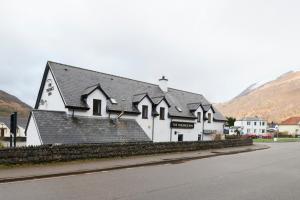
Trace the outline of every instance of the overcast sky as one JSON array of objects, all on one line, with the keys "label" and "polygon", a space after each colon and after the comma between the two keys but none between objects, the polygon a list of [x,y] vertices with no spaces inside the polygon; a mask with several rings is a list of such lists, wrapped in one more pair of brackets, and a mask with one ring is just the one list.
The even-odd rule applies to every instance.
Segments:
[{"label": "overcast sky", "polygon": [[0,89],[15,95],[33,107],[47,60],[54,61],[145,81],[155,83],[161,75],[165,75],[169,80],[169,86],[203,94],[212,102],[220,102],[229,100],[251,84],[259,81],[272,79],[290,70],[300,70],[300,1],[252,0],[208,0],[204,1],[198,0],[139,0],[133,1],[123,0],[91,1],[87,0],[77,1],[54,0],[48,1],[16,0],[0,0]]}]

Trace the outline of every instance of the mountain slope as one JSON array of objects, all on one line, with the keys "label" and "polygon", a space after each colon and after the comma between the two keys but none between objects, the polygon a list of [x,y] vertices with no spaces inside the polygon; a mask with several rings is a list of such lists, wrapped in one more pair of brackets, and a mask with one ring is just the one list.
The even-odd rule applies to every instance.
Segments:
[{"label": "mountain slope", "polygon": [[230,101],[225,103],[216,105],[219,110],[226,116],[230,116],[234,117],[239,118],[250,116],[259,116],[264,118],[269,121],[280,122],[285,119],[292,116],[296,116],[300,115],[300,71],[296,72],[289,72],[280,76],[276,79],[272,81],[268,82],[253,89],[253,85],[248,88],[242,93]]},{"label": "mountain slope", "polygon": [[17,111],[20,117],[26,117],[30,114],[29,113],[32,108],[28,105],[23,102],[16,97],[5,92],[1,90],[0,91],[0,116],[8,116],[13,112]]}]

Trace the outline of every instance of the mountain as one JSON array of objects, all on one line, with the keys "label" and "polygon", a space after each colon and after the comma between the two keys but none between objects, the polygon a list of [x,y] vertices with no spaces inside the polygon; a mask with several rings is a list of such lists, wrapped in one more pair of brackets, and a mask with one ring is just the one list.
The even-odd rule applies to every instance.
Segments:
[{"label": "mountain", "polygon": [[228,102],[215,105],[225,116],[238,118],[253,116],[259,116],[264,118],[269,121],[280,122],[289,117],[296,116],[300,116],[300,71],[295,72],[291,71],[282,75],[276,79],[265,83],[254,84],[250,86],[240,94]]},{"label": "mountain", "polygon": [[1,90],[0,91],[0,116],[8,116],[13,112],[17,111],[20,117],[26,117],[28,116],[30,111],[32,108],[28,105],[20,100],[16,97],[5,92]]}]

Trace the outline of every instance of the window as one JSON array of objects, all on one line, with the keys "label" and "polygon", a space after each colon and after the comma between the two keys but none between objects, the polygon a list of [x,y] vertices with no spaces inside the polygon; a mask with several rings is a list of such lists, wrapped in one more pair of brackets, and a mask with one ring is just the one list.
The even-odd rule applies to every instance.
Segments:
[{"label": "window", "polygon": [[257,122],[254,122],[254,126],[258,125],[257,124]]},{"label": "window", "polygon": [[201,141],[201,137],[202,138],[200,133],[199,135],[198,133],[198,141]]},{"label": "window", "polygon": [[262,122],[262,125],[265,126],[265,122]]},{"label": "window", "polygon": [[160,107],[160,120],[165,120],[165,108],[164,107]]},{"label": "window", "polygon": [[197,122],[201,122],[201,112],[197,112]]},{"label": "window", "polygon": [[247,130],[248,135],[251,131],[250,129],[247,129]]},{"label": "window", "polygon": [[257,133],[257,131],[258,130],[254,129],[254,133]]},{"label": "window", "polygon": [[262,129],[262,133],[265,133],[265,131],[266,130]]},{"label": "window", "polygon": [[184,141],[183,140],[183,134],[178,134],[178,142]]},{"label": "window", "polygon": [[251,121],[250,123],[248,120],[247,125],[251,125]]},{"label": "window", "polygon": [[101,116],[101,100],[95,99],[93,99],[93,115],[96,115]]},{"label": "window", "polygon": [[212,119],[211,120],[212,116],[211,113],[208,113],[208,123],[211,123]]},{"label": "window", "polygon": [[142,107],[142,119],[148,119],[148,106],[144,105]]},{"label": "window", "polygon": [[5,129],[3,127],[1,130],[1,135],[0,136],[3,137],[4,137],[4,133]]}]

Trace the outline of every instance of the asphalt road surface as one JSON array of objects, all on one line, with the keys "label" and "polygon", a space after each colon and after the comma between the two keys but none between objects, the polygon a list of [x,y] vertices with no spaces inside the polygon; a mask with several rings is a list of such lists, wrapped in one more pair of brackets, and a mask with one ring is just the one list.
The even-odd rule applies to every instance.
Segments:
[{"label": "asphalt road surface", "polygon": [[0,200],[13,200],[17,199],[28,200],[52,200],[56,199],[61,200],[103,200],[107,199],[124,200],[205,200],[300,200],[300,143],[282,143],[280,144],[272,144],[270,149],[260,151],[195,160],[182,163],[134,168],[80,175],[27,181],[11,183],[0,184]]}]

